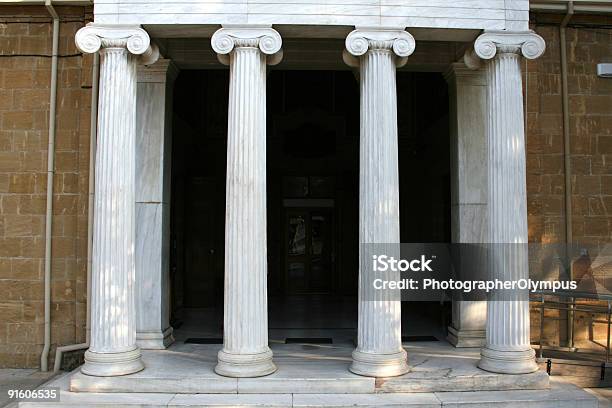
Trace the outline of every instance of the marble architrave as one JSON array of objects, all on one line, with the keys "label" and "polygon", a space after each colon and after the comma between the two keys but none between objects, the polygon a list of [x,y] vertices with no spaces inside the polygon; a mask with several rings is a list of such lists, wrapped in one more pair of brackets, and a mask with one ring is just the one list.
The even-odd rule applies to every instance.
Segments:
[{"label": "marble architrave", "polygon": [[341,26],[384,27],[415,27],[415,31],[421,32],[423,28],[430,28],[434,31],[444,31],[447,38],[454,42],[456,37],[465,36],[462,31],[490,29],[507,30],[526,30],[529,26],[529,0],[413,0],[402,2],[347,0],[335,3],[318,0],[306,0],[281,2],[270,0],[259,0],[255,2],[237,2],[233,0],[216,0],[213,6],[206,2],[179,2],[168,0],[142,0],[130,2],[103,2],[97,3],[95,9],[95,21],[105,23],[129,23],[148,24],[164,26],[165,31],[182,32],[184,37],[201,35],[209,28],[202,25],[251,24],[266,24],[304,27],[304,31],[316,37],[324,29],[338,31]]}]

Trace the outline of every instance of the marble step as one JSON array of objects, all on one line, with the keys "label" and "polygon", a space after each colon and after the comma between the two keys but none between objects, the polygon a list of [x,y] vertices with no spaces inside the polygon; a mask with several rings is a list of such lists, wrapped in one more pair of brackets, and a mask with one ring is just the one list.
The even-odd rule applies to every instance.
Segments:
[{"label": "marble step", "polygon": [[[612,366],[609,364],[606,365],[600,361],[557,359],[552,358],[551,375],[561,381],[573,383],[581,387],[612,387]],[[547,370],[547,358],[538,359],[538,363],[542,371]],[[602,364],[604,364],[604,380],[601,379],[602,371]]]},{"label": "marble step", "polygon": [[399,377],[376,379],[376,392],[397,393],[451,392],[513,390],[536,390],[549,388],[549,376],[543,371],[520,375],[508,375],[485,372],[480,370],[472,373],[456,373],[450,368],[435,369],[418,371],[416,370]]},{"label": "marble step", "polygon": [[454,374],[449,368],[435,370],[415,371],[399,377],[377,379],[357,376],[347,371],[345,367],[328,364],[317,366],[297,364],[289,366],[279,364],[279,372],[266,377],[252,378],[228,378],[211,374],[206,376],[190,375],[188,370],[182,376],[147,375],[146,371],[139,375],[108,377],[103,378],[87,376],[79,372],[73,374],[70,381],[71,390],[79,392],[98,392],[121,393],[129,392],[144,393],[178,393],[189,394],[193,393],[222,394],[303,394],[312,393],[316,394],[415,393],[463,391],[480,391],[546,389],[549,387],[549,376],[543,371],[522,375],[506,375],[483,372]]},{"label": "marble step", "polygon": [[486,372],[477,367],[479,353],[458,351],[447,345],[422,345],[419,349],[415,344],[409,348],[410,372],[399,377],[374,379],[353,374],[349,370],[352,349],[334,345],[307,346],[299,345],[285,345],[273,347],[278,371],[268,376],[256,378],[230,378],[217,375],[214,370],[219,345],[179,345],[169,350],[143,352],[145,370],[130,375],[110,377],[95,377],[83,375],[77,368],[70,377],[70,390],[79,392],[197,394],[323,394],[410,393],[544,389],[549,388],[549,377],[544,371],[523,375],[509,375]]},{"label": "marble step", "polygon": [[358,408],[372,407],[401,408],[440,408],[444,407],[461,408],[523,407],[536,408],[597,408],[601,406],[597,396],[570,384],[553,383],[552,388],[545,390],[486,391],[464,392],[349,394],[173,394],[137,393],[73,393],[64,388],[60,393],[61,402],[52,403],[21,402],[18,407],[39,407],[43,408],[60,407],[73,407],[92,408],[124,406],[129,408],[140,407],[258,407],[335,408],[353,407]]},{"label": "marble step", "polygon": [[90,393],[72,392],[68,390],[70,374],[66,374],[48,383],[43,387],[57,387],[60,391],[60,402],[21,402],[18,407],[25,408],[39,407],[43,408],[70,407],[94,408],[123,406],[128,408],[143,407],[198,407],[277,408],[281,407],[318,408],[326,407],[331,408],[367,408],[491,408],[525,407],[534,408],[600,408],[607,407],[601,403],[609,396],[597,394],[590,390],[588,392],[571,384],[552,382],[551,388],[544,390],[444,392],[416,393],[296,394],[201,394],[125,393]]}]

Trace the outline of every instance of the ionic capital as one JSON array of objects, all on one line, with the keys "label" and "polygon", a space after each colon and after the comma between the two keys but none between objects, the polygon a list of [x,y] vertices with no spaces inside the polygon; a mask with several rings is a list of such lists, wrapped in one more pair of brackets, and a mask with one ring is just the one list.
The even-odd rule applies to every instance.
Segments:
[{"label": "ionic capital", "polygon": [[98,51],[102,48],[125,48],[132,54],[142,56],[141,63],[147,65],[154,63],[159,57],[159,52],[158,47],[151,43],[148,33],[143,29],[135,25],[105,25],[90,23],[77,31],[75,38],[75,42],[78,49],[84,53],[94,53]]},{"label": "ionic capital", "polygon": [[414,52],[416,45],[414,37],[409,33],[403,29],[379,28],[357,28],[348,35],[345,41],[346,50],[343,54],[343,58],[346,64],[354,67],[358,66],[358,61],[357,57],[361,56],[372,50],[387,50],[391,51],[399,58],[397,65],[400,66],[405,64],[408,57]]},{"label": "ionic capital", "polygon": [[229,61],[228,55],[236,48],[241,47],[249,47],[258,48],[264,54],[268,56],[267,61],[268,65],[276,65],[282,60],[282,39],[279,33],[269,26],[224,26],[213,34],[211,41],[212,48],[218,55],[219,61],[227,65]]},{"label": "ionic capital", "polygon": [[493,31],[487,31],[479,36],[474,43],[474,51],[475,55],[482,59],[488,60],[494,58],[497,53],[519,53],[528,59],[536,59],[544,53],[546,47],[544,39],[533,31],[519,32]]},{"label": "ionic capital", "polygon": [[465,66],[471,70],[477,70],[481,68],[482,66],[482,61],[478,55],[476,53],[473,47],[466,50],[463,56],[463,61],[462,61],[465,65]]}]

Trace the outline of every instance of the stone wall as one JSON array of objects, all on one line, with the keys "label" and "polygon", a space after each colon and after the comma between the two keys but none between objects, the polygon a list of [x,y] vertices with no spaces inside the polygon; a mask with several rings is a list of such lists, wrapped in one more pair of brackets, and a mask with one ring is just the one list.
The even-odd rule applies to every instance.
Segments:
[{"label": "stone wall", "polygon": [[[0,367],[38,367],[44,334],[43,283],[44,268],[49,98],[52,43],[52,26],[49,14],[43,7],[17,7],[1,6],[0,11]],[[86,258],[88,169],[90,113],[91,59],[84,59],[74,46],[74,35],[88,17],[86,9],[59,7],[61,15],[57,104],[56,173],[54,178],[52,272],[52,341],[54,346],[84,341],[86,294]],[[55,355],[53,346],[50,356]]]},{"label": "stone wall", "polygon": [[[597,77],[596,63],[612,62],[612,29],[597,27],[610,26],[612,19],[600,16],[574,16],[566,32],[570,126],[571,178],[572,195],[573,243],[600,246],[610,243],[612,236],[612,80]],[[545,38],[547,45],[546,53],[539,59],[526,64],[527,175],[529,242],[557,243],[565,241],[564,156],[560,58],[559,24],[563,16],[542,14],[532,16],[532,28]],[[575,340],[606,339],[606,326],[601,324],[593,326],[593,333],[589,333],[591,325],[589,314],[579,314],[576,319]],[[552,344],[564,344],[567,322],[545,319],[545,339]],[[540,320],[538,312],[532,311],[532,340],[538,340]],[[565,314],[548,309],[545,316],[565,318]]]},{"label": "stone wall", "polygon": [[[567,32],[568,82],[570,117],[570,149],[571,153],[573,236],[575,242],[593,244],[609,242],[612,235],[612,80],[596,77],[597,62],[612,62],[612,31],[604,28],[568,27]],[[559,43],[559,31],[553,17],[539,17],[535,19],[545,21],[532,27],[547,41],[547,51],[541,58],[527,64],[526,74],[527,126],[527,146],[529,238],[533,242],[563,242],[565,236],[564,215],[564,182],[563,127]],[[575,23],[585,22],[584,18],[576,17]],[[602,18],[599,24],[605,24],[606,20]]]}]

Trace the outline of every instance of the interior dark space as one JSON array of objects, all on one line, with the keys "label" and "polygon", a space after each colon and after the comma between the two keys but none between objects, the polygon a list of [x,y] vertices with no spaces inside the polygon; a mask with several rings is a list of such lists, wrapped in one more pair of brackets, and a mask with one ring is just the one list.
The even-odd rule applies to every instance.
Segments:
[{"label": "interior dark space", "polygon": [[[271,70],[267,79],[267,174],[268,306],[270,339],[308,337],[353,339],[357,325],[359,170],[359,83],[351,71],[301,71]],[[223,313],[225,193],[227,122],[229,75],[228,70],[185,70],[179,75],[174,88],[172,164],[171,277],[172,323],[177,330],[177,340],[195,336],[217,338],[222,337]],[[397,72],[401,242],[448,242],[450,238],[449,130],[447,85],[440,73]],[[442,328],[448,307],[403,304],[403,335],[423,335]]]}]

